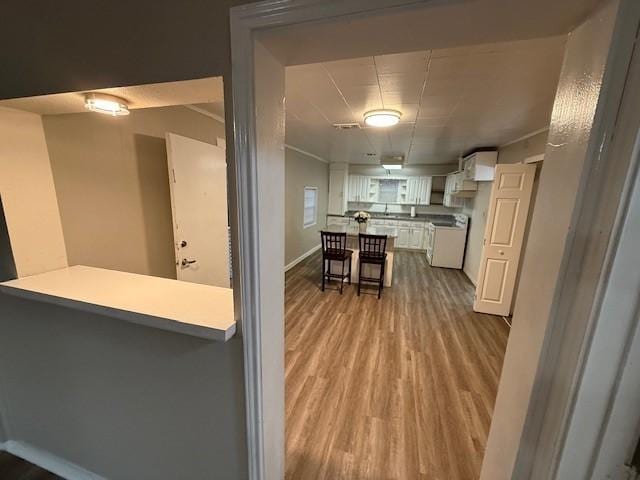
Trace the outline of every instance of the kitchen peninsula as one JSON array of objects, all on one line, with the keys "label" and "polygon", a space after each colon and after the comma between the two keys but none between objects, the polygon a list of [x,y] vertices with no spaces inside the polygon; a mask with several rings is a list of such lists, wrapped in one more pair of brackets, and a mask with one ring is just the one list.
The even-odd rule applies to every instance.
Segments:
[{"label": "kitchen peninsula", "polygon": [[[392,285],[393,275],[393,266],[395,243],[397,236],[396,229],[388,227],[369,224],[364,233],[376,235],[387,235],[387,241],[386,247],[387,257],[385,267],[384,287],[388,287]],[[346,225],[328,224],[326,231],[338,233],[347,233],[347,243],[346,248],[353,251],[351,262],[351,279],[352,283],[358,283],[358,277],[359,239],[358,241],[359,231],[355,232]],[[365,265],[363,272],[365,276],[376,276],[369,272],[369,269],[378,268],[378,266],[370,265]],[[339,262],[331,268],[338,268]]]}]

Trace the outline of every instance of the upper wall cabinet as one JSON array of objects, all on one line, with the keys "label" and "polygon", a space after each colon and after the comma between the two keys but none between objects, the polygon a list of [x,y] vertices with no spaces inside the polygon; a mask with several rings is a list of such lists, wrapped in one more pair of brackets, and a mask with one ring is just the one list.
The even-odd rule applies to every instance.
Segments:
[{"label": "upper wall cabinet", "polygon": [[493,181],[495,173],[495,168],[498,153],[494,151],[487,152],[477,152],[468,156],[463,159],[463,169],[464,179],[470,181]]},{"label": "upper wall cabinet", "polygon": [[375,202],[375,189],[372,188],[371,183],[371,177],[359,175],[349,175],[348,190],[348,201],[353,202]]},{"label": "upper wall cabinet", "polygon": [[367,203],[378,203],[412,205],[430,205],[432,182],[432,177],[428,176],[422,176],[400,177],[396,176],[374,177],[359,175],[348,175],[348,189],[347,198],[348,202]]},{"label": "upper wall cabinet", "polygon": [[406,197],[402,203],[413,205],[430,205],[432,178],[427,176],[421,176],[419,177],[409,177],[406,182]]}]

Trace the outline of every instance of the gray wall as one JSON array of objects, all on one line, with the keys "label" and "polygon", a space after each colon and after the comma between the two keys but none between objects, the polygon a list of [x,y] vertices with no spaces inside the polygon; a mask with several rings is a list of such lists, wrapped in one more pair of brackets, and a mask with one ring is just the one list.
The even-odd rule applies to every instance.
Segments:
[{"label": "gray wall", "polygon": [[116,118],[88,113],[43,116],[43,125],[57,194],[69,265],[78,264],[169,278],[176,277],[172,220],[165,137],[166,131],[175,133],[216,145],[217,137],[224,138],[224,125],[216,120],[180,106],[169,107],[132,110],[129,116]]},{"label": "gray wall", "polygon": [[[326,226],[326,219],[328,200],[328,189],[329,165],[323,162],[293,150],[286,148],[285,153],[285,266],[320,244],[320,230]],[[306,186],[318,187],[318,202],[317,225],[307,228],[303,228],[304,196],[304,190]]]},{"label": "gray wall", "polygon": [[[482,251],[484,232],[493,182],[479,182],[477,192],[475,196],[466,200],[463,212],[470,217],[469,233],[463,270],[470,280],[475,284],[479,270]],[[528,138],[499,149],[498,163],[519,163],[532,156],[544,153],[549,132],[545,131]],[[542,164],[538,163],[533,189],[530,211],[525,232],[525,238],[522,253],[524,255],[534,207]],[[515,292],[517,292],[518,281],[517,279]],[[516,297],[514,294],[514,303]]]},{"label": "gray wall", "polygon": [[[97,324],[93,315],[66,310],[52,313],[52,306],[27,301],[15,306],[7,297],[0,295],[0,322],[4,325],[21,326],[21,336],[7,336],[26,345],[47,343],[59,356],[66,357],[67,334],[80,343],[90,337],[105,361],[91,373],[92,364],[87,365],[86,375],[65,375],[65,371],[51,370],[49,376],[63,378],[67,388],[80,388],[103,377],[109,381],[106,399],[118,402],[118,391],[130,383],[119,378],[119,371],[130,367],[120,363],[119,358],[139,360],[135,372],[142,392],[124,409],[98,423],[96,407],[87,404],[85,411],[65,412],[69,425],[52,425],[55,410],[47,410],[50,393],[41,389],[30,405],[39,409],[46,422],[41,432],[34,432],[26,439],[37,445],[57,451],[64,445],[66,458],[90,467],[97,456],[112,460],[100,473],[115,473],[112,478],[202,478],[194,469],[207,462],[207,474],[218,463],[215,474],[209,474],[208,478],[246,478],[246,459],[244,398],[237,384],[243,381],[243,362],[240,341],[229,347],[216,344],[193,349],[198,352],[203,348],[211,354],[189,355],[189,361],[181,359],[188,350],[185,337],[145,329],[133,339],[118,333],[123,326],[120,320],[104,318]],[[195,0],[187,2],[139,0],[127,6],[126,12],[109,2],[96,2],[88,9],[85,1],[71,0],[63,5],[29,1],[11,1],[3,4],[3,27],[0,31],[0,44],[12,46],[3,50],[3,75],[0,84],[0,98],[6,98],[216,76],[225,75],[225,97],[231,98],[229,30],[229,5],[249,2],[242,0]],[[177,385],[189,397],[178,403],[179,408],[167,408],[137,421],[139,412],[145,412],[145,402],[156,393],[173,392]],[[56,317],[72,315],[76,326],[91,325],[97,331],[75,336],[74,329],[56,328]],[[45,373],[52,358],[32,348],[29,357]],[[168,429],[157,439],[156,421],[162,422],[163,414],[181,436],[168,436]],[[98,445],[88,437],[114,421],[113,434],[98,436],[102,440]],[[24,419],[29,410],[15,404],[11,415]],[[200,414],[208,413],[223,422],[202,424]],[[232,108],[226,108],[228,138],[232,135]],[[227,153],[229,169],[233,174],[233,143],[229,142]],[[190,452],[197,452],[198,461],[191,464],[183,459]],[[84,400],[102,406],[101,398],[93,397]],[[228,190],[231,201],[236,197],[233,182]],[[229,392],[240,392],[231,404],[228,399]],[[207,401],[203,408],[192,408],[202,398]],[[18,388],[29,378],[22,378],[10,388]],[[144,463],[151,463],[150,470],[140,475]],[[0,357],[0,368],[9,369],[4,357]],[[237,233],[236,220],[232,214],[232,232]],[[23,432],[17,431],[10,436],[16,440]],[[163,368],[180,374],[167,376]],[[172,460],[174,446],[180,455]],[[0,383],[0,394],[6,390],[4,383]],[[91,358],[88,354],[79,357],[79,361]],[[162,333],[162,342],[152,340]],[[41,324],[56,330],[54,335]],[[167,362],[165,356],[181,365]],[[175,473],[177,467],[184,467],[184,471]],[[18,374],[22,368],[14,363]],[[218,365],[223,358],[224,370]]]},{"label": "gray wall", "polygon": [[242,479],[247,477],[246,466],[242,346],[240,337],[225,343],[213,342],[136,325],[101,316],[1,295],[3,313],[0,317],[0,354],[1,402],[10,439],[27,443],[52,453],[109,479],[118,480],[163,479]]},{"label": "gray wall", "polygon": [[579,184],[591,137],[591,130],[609,50],[617,6],[617,2],[608,2],[606,6],[587,20],[569,35],[549,132],[549,136],[527,246],[522,264],[522,274],[507,348],[480,480],[500,480],[512,478],[513,469],[521,438],[536,375],[554,294]]}]

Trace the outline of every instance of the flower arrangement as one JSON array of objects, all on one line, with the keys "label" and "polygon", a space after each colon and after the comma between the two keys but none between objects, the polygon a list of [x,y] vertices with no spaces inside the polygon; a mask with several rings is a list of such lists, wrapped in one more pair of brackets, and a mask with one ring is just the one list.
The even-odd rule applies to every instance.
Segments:
[{"label": "flower arrangement", "polygon": [[364,211],[359,211],[355,213],[353,217],[357,223],[361,224],[366,223],[371,217],[371,216],[368,212]]}]

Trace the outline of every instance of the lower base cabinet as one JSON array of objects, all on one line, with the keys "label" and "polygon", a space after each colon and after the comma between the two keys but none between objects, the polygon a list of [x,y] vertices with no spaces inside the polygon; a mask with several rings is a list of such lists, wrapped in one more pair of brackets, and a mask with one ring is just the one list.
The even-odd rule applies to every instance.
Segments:
[{"label": "lower base cabinet", "polygon": [[396,248],[400,248],[420,250],[423,249],[423,242],[424,226],[418,226],[412,227],[402,226],[397,229],[398,236],[395,244]]}]

